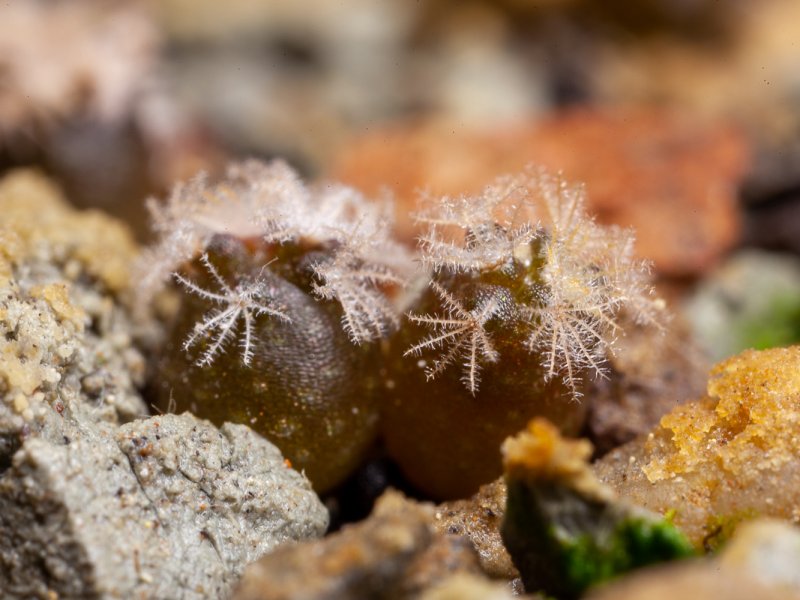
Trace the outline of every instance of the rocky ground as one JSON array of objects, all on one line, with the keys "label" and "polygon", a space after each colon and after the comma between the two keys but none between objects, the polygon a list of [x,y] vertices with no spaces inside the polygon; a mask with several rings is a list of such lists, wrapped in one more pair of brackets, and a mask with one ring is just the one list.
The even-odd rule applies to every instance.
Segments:
[{"label": "rocky ground", "polygon": [[35,0],[0,5],[0,595],[4,598],[310,599],[705,598],[800,598],[800,483],[797,457],[800,417],[800,170],[797,61],[798,9],[793,0],[602,3],[580,0],[421,3],[312,0],[302,2],[85,0],[59,5]]}]

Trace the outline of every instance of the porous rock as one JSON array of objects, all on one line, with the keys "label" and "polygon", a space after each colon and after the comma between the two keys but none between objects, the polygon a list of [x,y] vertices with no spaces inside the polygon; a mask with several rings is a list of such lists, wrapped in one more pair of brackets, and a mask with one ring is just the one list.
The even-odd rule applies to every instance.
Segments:
[{"label": "porous rock", "polygon": [[469,539],[478,554],[483,571],[491,578],[511,580],[518,578],[519,574],[501,538],[500,527],[505,510],[507,491],[506,482],[501,478],[481,487],[477,493],[467,499],[444,502],[436,507],[434,525],[439,532],[450,535],[462,535]]},{"label": "porous rock", "polygon": [[277,449],[245,427],[227,424],[219,429],[188,414],[167,415],[130,423],[117,429],[110,425],[82,426],[78,438],[57,445],[39,437],[27,440],[13,458],[13,463],[0,479],[0,586],[7,598],[225,598],[244,566],[285,541],[322,535],[327,527],[327,514],[305,477],[288,467]]},{"label": "porous rock", "polygon": [[123,300],[130,287],[129,265],[137,251],[129,231],[122,224],[93,211],[78,212],[68,207],[56,188],[43,177],[28,171],[18,171],[0,180],[0,371],[0,462],[7,461],[25,439],[36,435],[57,443],[65,436],[72,437],[75,421],[118,424],[148,413],[137,389],[144,382],[145,360],[133,342],[136,328]]},{"label": "porous rock", "polygon": [[770,516],[800,523],[800,463],[798,459],[800,440],[796,433],[800,415],[800,346],[759,351],[748,350],[715,366],[711,372],[706,397],[677,407],[664,417],[649,435],[614,450],[595,464],[595,472],[624,498],[658,513],[674,513],[674,522],[698,548],[714,549],[730,535],[738,523],[756,516]]}]

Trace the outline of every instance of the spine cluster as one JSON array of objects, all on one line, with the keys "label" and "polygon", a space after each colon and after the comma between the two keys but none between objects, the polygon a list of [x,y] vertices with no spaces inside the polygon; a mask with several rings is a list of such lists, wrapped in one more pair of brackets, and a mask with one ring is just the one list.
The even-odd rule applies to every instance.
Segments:
[{"label": "spine cluster", "polygon": [[[412,321],[430,326],[435,333],[409,349],[409,354],[420,354],[423,350],[449,346],[426,372],[431,379],[460,356],[463,363],[463,381],[473,394],[477,391],[479,364],[498,360],[487,325],[501,320],[513,321],[524,330],[524,346],[544,367],[547,380],[560,375],[576,397],[580,395],[579,385],[583,372],[603,376],[605,359],[622,329],[622,315],[639,324],[658,324],[662,306],[651,293],[648,264],[633,257],[634,236],[630,230],[600,226],[585,213],[585,191],[543,171],[529,171],[518,176],[500,178],[477,196],[441,199],[418,219],[429,227],[420,242],[421,261],[435,272],[430,286],[442,301],[442,313],[410,316]],[[440,278],[447,281],[456,273],[471,274],[479,283],[480,296],[469,311],[436,281]],[[501,284],[489,284],[492,272],[509,274]]]},{"label": "spine cluster", "polygon": [[189,347],[201,336],[213,336],[212,353],[206,352],[201,362],[209,363],[230,337],[239,320],[243,321],[242,356],[247,364],[250,353],[251,317],[255,314],[268,314],[277,318],[286,318],[284,312],[270,301],[270,282],[275,265],[265,264],[259,276],[249,281],[229,283],[222,280],[208,261],[204,262],[220,291],[203,290],[178,273],[179,266],[204,253],[215,235],[230,235],[276,245],[293,244],[324,249],[308,267],[315,277],[313,292],[319,299],[338,301],[343,311],[342,324],[352,341],[358,344],[383,337],[399,324],[400,315],[385,291],[386,287],[404,285],[413,266],[407,251],[392,240],[389,204],[369,201],[354,189],[334,184],[306,186],[289,166],[279,161],[266,164],[257,160],[230,165],[224,180],[212,185],[204,174],[176,188],[165,205],[151,200],[150,208],[160,240],[144,257],[140,289],[145,299],[150,298],[173,277],[185,288],[216,306],[186,342]]},{"label": "spine cluster", "polygon": [[[203,176],[176,188],[166,204],[151,204],[159,240],[146,256],[141,291],[149,298],[172,277],[190,293],[208,301],[209,310],[183,344],[186,350],[203,338],[208,344],[197,364],[208,365],[237,334],[243,363],[248,364],[252,356],[253,318],[260,315],[288,321],[286,311],[271,293],[275,264],[266,263],[257,278],[226,282],[203,254],[213,236],[226,233],[275,245],[294,244],[321,248],[307,268],[313,280],[312,292],[319,300],[336,301],[341,307],[343,328],[354,344],[374,341],[403,326],[403,316],[389,291],[425,275],[439,308],[423,315],[413,311],[405,315],[410,323],[429,329],[430,333],[407,349],[406,356],[438,352],[425,371],[433,379],[454,363],[462,363],[462,379],[469,392],[477,393],[482,365],[503,360],[495,339],[509,323],[524,332],[520,344],[544,369],[546,379],[560,376],[577,397],[580,379],[587,372],[603,376],[605,358],[622,330],[622,314],[638,323],[657,324],[662,306],[651,294],[647,264],[634,258],[632,231],[598,225],[584,211],[584,190],[541,171],[530,170],[518,176],[500,178],[477,195],[430,200],[417,219],[426,230],[420,238],[416,257],[392,239],[390,205],[368,200],[351,188],[330,184],[307,186],[287,164],[251,161],[232,165],[221,182],[212,184]],[[178,273],[180,265],[199,256],[217,289],[205,289]],[[474,282],[467,297],[448,283],[464,277]]]}]

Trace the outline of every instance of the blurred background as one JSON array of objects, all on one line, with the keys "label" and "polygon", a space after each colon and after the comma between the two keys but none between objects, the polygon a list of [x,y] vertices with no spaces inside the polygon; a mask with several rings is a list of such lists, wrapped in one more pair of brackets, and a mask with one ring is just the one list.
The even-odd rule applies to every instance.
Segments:
[{"label": "blurred background", "polygon": [[640,254],[650,259],[665,294],[672,297],[712,356],[725,356],[743,347],[777,345],[800,340],[800,4],[795,0],[473,0],[118,0],[11,0],[0,4],[0,172],[31,164],[51,173],[77,205],[105,210],[126,220],[144,242],[148,236],[144,198],[165,196],[173,184],[202,170],[218,175],[231,158],[284,157],[308,177],[345,180],[370,194],[392,192],[396,198],[400,235],[413,244],[414,224],[407,216],[421,189],[440,194],[474,193],[495,176],[540,163],[587,184],[591,208],[599,220],[637,228]]}]

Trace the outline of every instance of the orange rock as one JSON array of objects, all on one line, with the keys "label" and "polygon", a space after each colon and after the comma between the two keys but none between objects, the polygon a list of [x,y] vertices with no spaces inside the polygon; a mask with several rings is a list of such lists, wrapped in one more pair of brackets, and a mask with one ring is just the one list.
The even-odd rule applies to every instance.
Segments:
[{"label": "orange rock", "polygon": [[724,125],[702,126],[690,119],[655,109],[598,110],[585,108],[565,111],[543,120],[484,131],[454,129],[443,123],[399,124],[356,139],[330,171],[332,178],[357,186],[369,195],[387,188],[396,195],[400,232],[409,240],[418,233],[409,214],[414,208],[420,190],[455,195],[477,192],[497,175],[519,171],[529,164],[540,164],[552,170],[562,170],[567,179],[586,182],[590,208],[602,222],[634,227],[637,231],[639,255],[653,260],[659,273],[681,276],[698,274],[708,268],[739,239],[740,223],[735,190],[748,164],[748,149],[738,132]]}]

